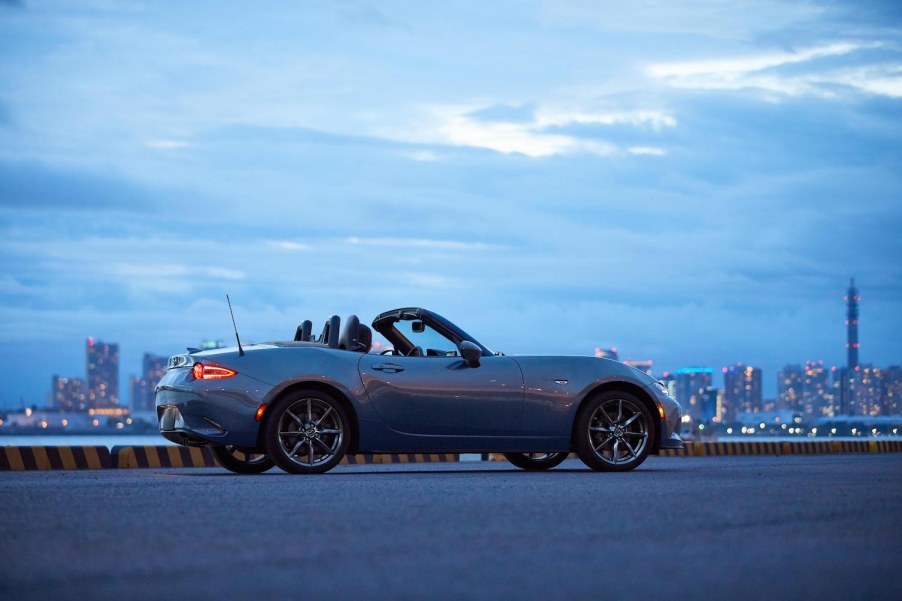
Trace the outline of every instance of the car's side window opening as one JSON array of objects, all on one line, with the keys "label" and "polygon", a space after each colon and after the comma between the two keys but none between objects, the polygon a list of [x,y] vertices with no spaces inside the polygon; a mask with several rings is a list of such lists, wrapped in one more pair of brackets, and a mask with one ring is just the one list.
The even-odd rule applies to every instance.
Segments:
[{"label": "car's side window opening", "polygon": [[400,320],[394,324],[395,329],[415,347],[421,347],[423,356],[432,357],[458,356],[458,350],[456,344],[424,322],[417,320]]}]

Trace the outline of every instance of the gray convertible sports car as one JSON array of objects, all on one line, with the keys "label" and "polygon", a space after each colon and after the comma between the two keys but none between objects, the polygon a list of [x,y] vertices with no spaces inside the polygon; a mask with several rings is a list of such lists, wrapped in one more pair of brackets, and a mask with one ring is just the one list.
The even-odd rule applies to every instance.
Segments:
[{"label": "gray convertible sports car", "polygon": [[500,452],[517,467],[531,471],[557,466],[573,450],[592,470],[629,471],[661,448],[679,448],[680,406],[654,378],[616,361],[591,357],[508,356],[493,352],[444,317],[422,308],[402,308],[379,314],[371,326],[393,346],[380,354],[371,353],[372,331],[352,314],[342,328],[337,315],[328,320],[319,336],[312,336],[310,320],[299,326],[293,340],[210,350],[188,349],[188,353],[171,357],[167,372],[155,390],[160,432],[169,440],[188,446],[210,446],[222,466],[239,473],[260,473],[276,465],[289,473],[325,473],[349,453]]}]

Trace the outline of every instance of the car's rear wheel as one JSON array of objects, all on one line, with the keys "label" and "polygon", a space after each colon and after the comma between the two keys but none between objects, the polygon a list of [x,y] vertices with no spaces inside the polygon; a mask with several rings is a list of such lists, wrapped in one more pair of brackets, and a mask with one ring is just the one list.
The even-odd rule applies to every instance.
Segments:
[{"label": "car's rear wheel", "polygon": [[650,412],[642,402],[632,394],[618,391],[607,391],[588,401],[579,413],[574,433],[574,445],[578,455],[585,464],[594,470],[603,471],[628,471],[636,468],[647,458],[652,444],[654,428]]},{"label": "car's rear wheel", "polygon": [[219,465],[228,470],[240,474],[259,474],[271,469],[274,465],[273,461],[265,454],[255,449],[248,449],[229,445],[224,446],[214,446],[210,449]]},{"label": "car's rear wheel", "polygon": [[567,458],[568,453],[503,453],[505,458],[516,467],[529,471],[538,471],[550,469],[557,466]]},{"label": "car's rear wheel", "polygon": [[315,390],[301,390],[293,393],[278,401],[271,410],[265,426],[264,437],[267,454],[278,466],[289,473],[310,474],[326,472],[340,462],[346,453],[349,445],[350,425],[346,414],[340,403],[327,393]]}]

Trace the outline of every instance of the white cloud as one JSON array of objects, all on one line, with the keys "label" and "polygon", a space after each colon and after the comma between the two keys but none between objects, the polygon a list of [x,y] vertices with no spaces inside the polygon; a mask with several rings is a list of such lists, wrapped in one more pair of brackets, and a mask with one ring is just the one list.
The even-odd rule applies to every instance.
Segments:
[{"label": "white cloud", "polygon": [[604,125],[628,125],[636,127],[649,127],[656,131],[660,130],[666,127],[676,127],[677,121],[674,117],[661,111],[645,110],[637,110],[633,111],[609,112],[597,112],[539,111],[534,124],[539,127],[595,124]]},{"label": "white cloud", "polygon": [[790,65],[801,65],[820,58],[845,56],[864,49],[884,47],[882,43],[857,43],[841,42],[803,49],[796,52],[780,52],[713,60],[651,64],[645,72],[652,77],[665,80],[674,87],[709,90],[730,90],[755,89],[783,96],[813,95],[828,98],[837,96],[836,86],[850,87],[864,93],[894,97],[902,97],[902,64],[871,65],[852,68],[823,69],[817,72],[782,74],[780,68]]},{"label": "white cloud", "polygon": [[403,156],[412,160],[420,162],[433,162],[438,160],[439,156],[435,153],[431,151],[427,150],[421,150],[423,151],[418,151],[403,153]]},{"label": "white cloud", "polygon": [[727,78],[732,74],[742,74],[795,63],[805,62],[817,58],[847,54],[872,45],[867,45],[848,43],[838,43],[792,52],[773,53],[761,55],[699,61],[665,63],[653,64],[647,68],[648,75],[655,77],[689,78],[693,76],[715,76]]},{"label": "white cloud", "polygon": [[186,141],[180,140],[164,139],[150,140],[146,145],[150,148],[161,150],[176,150],[190,147],[193,145]]},{"label": "white cloud", "polygon": [[496,246],[480,242],[473,242],[449,240],[440,240],[416,238],[399,238],[379,237],[371,238],[349,237],[345,241],[350,244],[359,245],[404,247],[411,248],[420,248],[440,250],[487,250]]},{"label": "white cloud", "polygon": [[[623,125],[654,130],[676,127],[676,118],[662,111],[652,110],[612,111],[592,111],[579,108],[543,107],[536,109],[534,117],[526,122],[479,119],[470,115],[495,105],[486,102],[478,104],[424,107],[428,118],[417,127],[405,129],[383,130],[378,132],[385,137],[422,143],[445,144],[487,149],[506,154],[520,154],[534,158],[583,153],[606,157],[620,155],[624,151],[614,144],[603,140],[582,138],[564,133],[548,131],[548,128],[593,125]],[[431,160],[426,154],[418,160]]]},{"label": "white cloud", "polygon": [[665,150],[660,148],[655,147],[641,146],[628,147],[627,152],[632,155],[662,156],[667,154]]},{"label": "white cloud", "polygon": [[299,251],[306,250],[310,247],[306,244],[292,241],[268,241],[269,246],[282,250],[291,251]]},{"label": "white cloud", "polygon": [[897,98],[902,97],[902,64],[889,65],[838,70],[824,75],[807,76],[806,81],[817,84],[843,85],[858,89],[869,94],[880,95]]}]

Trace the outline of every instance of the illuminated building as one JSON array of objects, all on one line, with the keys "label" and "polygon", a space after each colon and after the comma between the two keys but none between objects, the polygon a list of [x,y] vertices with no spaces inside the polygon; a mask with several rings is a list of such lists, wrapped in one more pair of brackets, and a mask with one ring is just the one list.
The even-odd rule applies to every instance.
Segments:
[{"label": "illuminated building", "polygon": [[652,367],[653,363],[652,360],[639,360],[625,359],[624,364],[639,370],[651,376],[652,374]]},{"label": "illuminated building", "polygon": [[680,369],[675,372],[676,380],[676,399],[684,409],[684,414],[689,416],[693,421],[699,421],[702,416],[703,395],[706,389],[712,385],[712,377],[713,369],[693,367]]},{"label": "illuminated building", "polygon": [[155,412],[154,390],[166,371],[168,361],[167,357],[146,353],[143,357],[143,370],[140,378],[132,377],[131,382],[131,411],[136,412]]},{"label": "illuminated building", "polygon": [[883,413],[884,379],[883,371],[870,365],[860,365],[857,373],[855,393],[855,414],[865,416],[878,416]]},{"label": "illuminated building", "polygon": [[887,368],[884,372],[884,376],[883,380],[884,384],[883,407],[884,414],[890,416],[902,414],[902,366],[895,365]]},{"label": "illuminated building", "polygon": [[781,405],[781,409],[786,409],[801,412],[802,397],[804,377],[804,371],[799,364],[785,366],[778,372],[777,383],[778,400]]},{"label": "illuminated building", "polygon": [[755,413],[763,410],[762,401],[762,369],[738,363],[737,364],[723,368],[724,380],[724,391],[725,419],[732,422],[736,413]]},{"label": "illuminated building", "polygon": [[66,378],[54,375],[52,379],[51,402],[51,408],[65,412],[70,411],[84,411],[86,408],[85,402],[86,392],[85,380],[78,378]]},{"label": "illuminated building", "polygon": [[714,422],[721,421],[719,413],[721,409],[720,403],[723,397],[718,389],[708,385],[701,393],[700,398],[700,423],[707,424]]},{"label": "illuminated building", "polygon": [[95,340],[91,336],[87,340],[87,386],[85,406],[90,409],[115,407],[119,405],[119,349],[118,344],[110,344]]},{"label": "illuminated building", "polygon": [[797,410],[808,418],[824,415],[829,415],[832,407],[832,393],[828,381],[828,372],[822,361],[806,361],[803,376],[802,398]]}]

